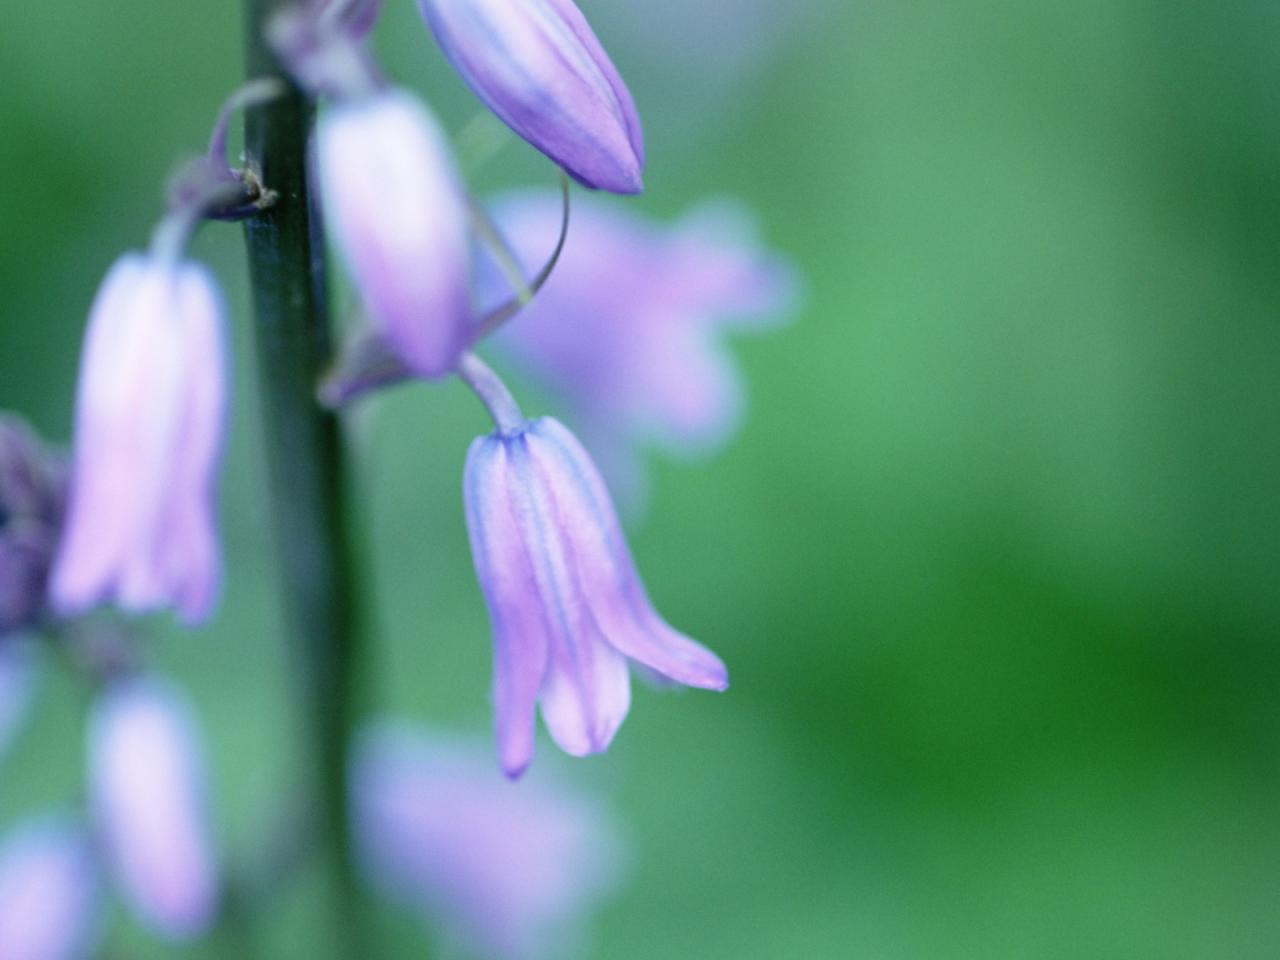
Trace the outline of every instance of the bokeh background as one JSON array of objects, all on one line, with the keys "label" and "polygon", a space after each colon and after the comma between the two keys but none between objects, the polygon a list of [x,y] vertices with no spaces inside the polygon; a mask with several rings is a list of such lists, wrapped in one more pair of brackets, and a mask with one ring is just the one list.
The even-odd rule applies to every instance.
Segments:
[{"label": "bokeh background", "polygon": [[[805,277],[805,302],[792,328],[737,344],[752,399],[746,428],[723,456],[700,466],[657,462],[649,514],[631,541],[654,597],[667,616],[725,656],[735,681],[728,695],[641,693],[610,755],[566,766],[571,777],[611,798],[636,851],[631,881],[595,919],[590,956],[624,958],[1274,957],[1280,945],[1280,9],[1273,1],[794,0],[582,0],[640,103],[651,149],[644,212],[670,218],[710,194],[743,197]],[[241,26],[236,3],[118,0],[88,5],[0,3],[0,406],[25,411],[49,437],[67,440],[79,337],[95,284],[119,251],[143,244],[176,157],[200,148],[220,99],[242,79]],[[458,481],[467,442],[487,424],[458,384],[398,390],[354,418],[380,635],[375,671],[386,712],[448,728],[487,729],[488,627],[466,546]],[[193,691],[212,741],[219,835],[236,858],[297,773],[291,680],[273,577],[241,239],[235,226],[210,225],[196,245],[224,282],[235,319],[237,397],[222,503],[229,572],[221,613],[194,636],[155,619],[152,657]],[[79,789],[83,685],[49,668],[38,710],[0,772],[0,828]],[[478,109],[435,50],[408,0],[391,0],[377,39],[391,73],[426,94],[456,132]],[[282,956],[307,956],[308,919],[318,907],[305,883],[271,908],[258,934]],[[515,143],[479,177],[483,185],[553,182],[547,163]],[[127,927],[112,944],[117,956],[222,956],[217,946],[175,951]],[[424,955],[413,919],[388,911],[381,930],[408,956]]]}]

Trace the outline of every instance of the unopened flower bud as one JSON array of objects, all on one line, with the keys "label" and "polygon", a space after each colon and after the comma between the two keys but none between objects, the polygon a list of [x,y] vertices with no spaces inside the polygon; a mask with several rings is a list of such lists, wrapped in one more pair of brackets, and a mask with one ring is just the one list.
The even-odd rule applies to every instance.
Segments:
[{"label": "unopened flower bud", "polygon": [[19,642],[21,638],[0,638],[0,762],[4,759],[7,751],[21,727],[32,701],[37,679],[37,668],[30,651]]},{"label": "unopened flower bud", "polygon": [[470,335],[469,262],[466,207],[450,153],[437,122],[420,102],[405,92],[392,90],[336,104],[318,123],[316,159],[327,222],[350,269],[376,332],[386,346],[414,373],[426,377],[442,376],[453,368]]},{"label": "unopened flower bud", "polygon": [[90,801],[112,871],[129,906],[140,919],[163,936],[181,940],[203,933],[212,922],[216,907],[218,880],[207,824],[205,770],[202,744],[192,710],[177,690],[154,679],[129,679],[110,687],[95,705],[88,732]]},{"label": "unopened flower bud", "polygon": [[73,458],[66,522],[51,579],[50,596],[57,612],[74,615],[106,599],[134,612],[172,605],[189,624],[206,618],[214,605],[219,575],[218,548],[214,526],[215,473],[222,445],[226,397],[222,304],[211,275],[198,264],[153,255],[130,254],[118,260],[104,280],[90,314],[79,376]]},{"label": "unopened flower bud", "polygon": [[470,88],[508,126],[586,186],[624,194],[641,192],[644,163],[644,144],[639,118],[629,91],[581,12],[571,0],[418,0],[422,14],[447,58]]}]

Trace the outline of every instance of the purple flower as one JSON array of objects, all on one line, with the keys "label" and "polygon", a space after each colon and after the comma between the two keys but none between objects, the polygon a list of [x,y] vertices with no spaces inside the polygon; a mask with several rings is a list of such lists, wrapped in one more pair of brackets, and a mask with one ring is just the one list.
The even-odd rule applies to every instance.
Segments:
[{"label": "purple flower", "polygon": [[94,937],[98,899],[93,864],[87,842],[76,827],[58,816],[29,820],[10,832],[0,845],[0,960],[75,960],[89,955]]},{"label": "purple flower", "polygon": [[517,960],[566,953],[580,918],[616,884],[621,870],[621,844],[614,824],[592,800],[538,776],[515,785],[505,780],[470,743],[423,735],[407,729],[379,728],[360,740],[353,776],[357,839],[362,860],[370,876],[392,895],[425,913],[435,928],[472,955]]},{"label": "purple flower", "polygon": [[493,625],[495,670],[493,696],[500,761],[508,776],[518,776],[530,762],[534,747],[534,710],[537,703],[554,741],[575,757],[604,751],[630,708],[629,658],[680,684],[716,690],[727,688],[726,668],[712,652],[668,626],[653,608],[639,579],[607,491],[589,456],[570,432],[552,418],[539,418],[510,433],[498,433],[474,440],[468,455],[464,484],[467,519],[475,564]]},{"label": "purple flower", "polygon": [[[610,479],[629,489],[636,481],[630,446],[650,443],[683,455],[714,451],[732,435],[740,420],[745,392],[738,371],[722,341],[724,332],[765,328],[785,314],[794,298],[795,279],[789,266],[755,241],[753,221],[743,208],[723,200],[701,206],[669,228],[586,197],[575,205],[565,247],[553,274],[534,299],[496,337],[505,354],[566,401],[592,448],[607,455],[602,460]],[[506,197],[495,206],[495,216],[527,275],[532,276],[554,245],[560,226],[560,199],[550,194],[524,194]],[[488,270],[481,280],[490,300],[511,296],[496,270]]]},{"label": "purple flower", "polygon": [[149,927],[170,938],[183,939],[199,935],[209,927],[216,910],[218,880],[206,816],[205,768],[201,741],[194,715],[184,697],[174,688],[155,679],[135,678],[117,682],[95,703],[88,730],[88,775],[91,806],[109,864],[128,905]]},{"label": "purple flower", "polygon": [[316,157],[325,212],[379,336],[403,363],[416,374],[431,377],[448,373],[467,344],[471,314],[468,285],[469,255],[466,208],[450,154],[436,121],[414,97],[401,91],[387,91],[337,104],[321,119],[316,136]]},{"label": "purple flower", "polygon": [[626,194],[641,192],[644,161],[644,142],[639,119],[630,93],[573,0],[418,0],[423,15],[447,58],[472,90],[504,123],[586,186]]},{"label": "purple flower", "polygon": [[219,577],[219,554],[214,521],[215,473],[221,450],[226,398],[222,304],[212,277],[199,264],[131,253],[118,260],[104,280],[90,314],[80,368],[73,459],[66,523],[52,573],[49,594],[57,612],[73,615],[107,598],[134,612],[172,604],[188,624],[205,619],[214,605]]}]

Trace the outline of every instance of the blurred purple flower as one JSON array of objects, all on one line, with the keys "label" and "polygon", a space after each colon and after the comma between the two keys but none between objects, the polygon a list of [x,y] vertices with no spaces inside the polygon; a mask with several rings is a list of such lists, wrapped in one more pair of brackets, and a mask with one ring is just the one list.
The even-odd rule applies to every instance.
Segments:
[{"label": "blurred purple flower", "polygon": [[580,921],[619,882],[622,866],[622,846],[615,824],[591,798],[566,790],[543,776],[512,785],[486,762],[482,750],[467,743],[419,734],[407,729],[378,728],[362,737],[354,766],[354,800],[358,847],[369,875],[391,895],[425,912],[433,927],[472,954],[504,960],[525,960],[569,953]]},{"label": "blurred purple flower", "polygon": [[214,607],[219,579],[219,554],[214,522],[215,474],[221,451],[226,399],[222,304],[213,279],[201,265],[150,254],[129,254],[117,261],[103,281],[89,317],[79,376],[72,471],[66,522],[51,578],[50,596],[57,612],[74,615],[107,598],[134,612],[172,604],[188,624],[204,620]]},{"label": "blurred purple flower", "polygon": [[64,819],[52,816],[25,821],[0,842],[0,960],[75,960],[89,955],[94,937],[98,899],[94,868],[88,845],[80,830]]},{"label": "blurred purple flower", "polygon": [[337,104],[321,119],[316,136],[316,158],[326,215],[381,340],[414,374],[431,377],[449,373],[467,343],[471,319],[466,208],[458,178],[442,132],[434,118],[418,100],[403,91],[387,91]]},{"label": "blurred purple flower", "polygon": [[[790,265],[756,241],[754,221],[743,207],[724,200],[699,206],[670,228],[588,198],[575,204],[565,247],[553,273],[534,299],[496,336],[496,344],[518,365],[564,399],[612,481],[625,491],[640,483],[631,445],[651,443],[685,455],[714,451],[726,442],[740,422],[745,392],[738,371],[721,340],[727,331],[768,329],[786,316],[795,298],[796,279]],[[493,212],[521,267],[531,277],[554,244],[560,229],[560,198],[548,193],[521,193],[499,200]],[[496,268],[482,270],[481,287],[489,300],[511,295]]]},{"label": "blurred purple flower", "polygon": [[502,768],[517,777],[533,758],[536,703],[555,742],[575,757],[605,751],[628,711],[630,699],[628,657],[678,683],[714,690],[727,688],[725,665],[709,650],[668,626],[653,607],[638,576],[608,493],[588,454],[568,430],[552,418],[539,418],[510,433],[496,433],[471,443],[463,486],[475,567],[487,601],[493,629],[495,667],[493,689],[496,731]]},{"label": "blurred purple flower", "polygon": [[641,192],[644,163],[644,144],[639,118],[629,91],[573,0],[418,0],[422,14],[447,58],[470,88],[509,127],[586,186],[625,194]]},{"label": "blurred purple flower", "polygon": [[32,430],[17,416],[0,413],[0,637],[33,626],[44,611],[47,580],[63,509],[65,478],[61,460],[47,452]]},{"label": "blurred purple flower", "polygon": [[92,810],[111,869],[131,910],[152,929],[169,938],[184,939],[199,935],[209,928],[216,910],[218,880],[207,822],[205,761],[196,719],[184,696],[172,686],[152,678],[133,678],[113,683],[95,704],[88,728],[88,776]]}]

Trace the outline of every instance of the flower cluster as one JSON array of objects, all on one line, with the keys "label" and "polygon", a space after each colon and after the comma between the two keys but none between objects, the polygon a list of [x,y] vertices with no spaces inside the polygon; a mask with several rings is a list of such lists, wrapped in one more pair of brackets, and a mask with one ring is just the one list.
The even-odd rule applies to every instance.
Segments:
[{"label": "flower cluster", "polygon": [[[502,379],[474,351],[493,333],[502,354],[557,395],[611,472],[624,473],[640,444],[684,453],[717,447],[737,424],[744,392],[719,334],[766,324],[785,314],[794,284],[788,266],[757,243],[748,217],[729,203],[704,207],[666,228],[585,195],[570,230],[570,179],[588,190],[631,196],[642,190],[646,151],[638,111],[629,90],[574,0],[419,0],[420,15],[443,54],[484,106],[563,171],[560,197],[510,195],[485,208],[471,196],[444,127],[418,95],[388,82],[367,43],[381,0],[302,0],[272,17],[263,33],[289,77],[254,81],[226,101],[206,152],[179,171],[148,249],[124,254],[107,271],[87,316],[78,380],[72,450],[66,464],[14,418],[0,418],[0,749],[21,721],[36,669],[16,633],[42,628],[93,681],[85,760],[87,814],[33,817],[0,843],[0,960],[82,957],[96,941],[108,888],[143,927],[172,942],[202,936],[218,919],[224,883],[210,828],[200,727],[183,692],[142,665],[134,630],[96,612],[105,605],[132,614],[171,609],[186,627],[204,623],[218,608],[222,565],[217,526],[218,475],[229,411],[228,313],[213,273],[188,255],[189,239],[203,220],[254,218],[275,203],[298,205],[311,189],[361,309],[316,397],[334,409],[391,382],[459,377],[485,405],[495,429],[471,443],[463,473],[463,501],[474,566],[492,627],[494,725],[501,776],[465,752],[413,734],[371,733],[358,744],[351,783],[355,833],[369,874],[432,915],[451,939],[482,956],[535,957],[616,879],[616,832],[590,802],[549,784],[512,784],[532,763],[539,713],[554,743],[573,757],[605,752],[630,709],[632,668],[672,683],[719,692],[729,685],[723,661],[659,615],[638,572],[605,482],[586,446],[555,417],[526,418]],[[298,91],[321,105],[297,191],[276,193],[250,156],[239,170],[225,159],[229,119],[238,111]]]}]

